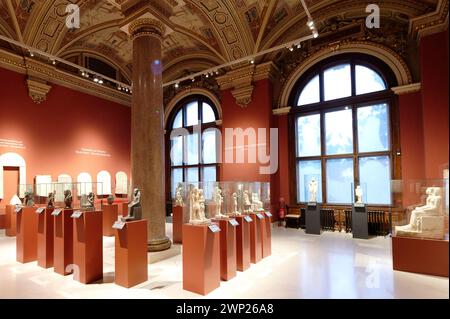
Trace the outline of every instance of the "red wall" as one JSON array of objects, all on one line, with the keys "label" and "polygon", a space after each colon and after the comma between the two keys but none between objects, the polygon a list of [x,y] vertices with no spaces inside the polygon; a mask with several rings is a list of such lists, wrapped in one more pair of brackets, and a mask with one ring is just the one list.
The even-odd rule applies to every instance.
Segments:
[{"label": "red wall", "polygon": [[[36,105],[28,95],[26,76],[0,68],[0,139],[6,139],[22,141],[25,149],[19,149],[0,146],[0,155],[9,152],[19,153],[25,159],[27,166],[27,183],[32,183],[35,175],[51,175],[55,181],[59,174],[68,173],[75,181],[79,172],[88,172],[95,182],[97,173],[102,170],[106,170],[111,174],[113,186],[116,171],[123,171],[130,175],[130,108],[95,97],[59,86],[53,84],[46,101]],[[75,154],[77,150],[82,148],[96,149],[107,152],[111,157]],[[0,205],[3,206],[8,199],[6,199]]]},{"label": "red wall", "polygon": [[448,31],[435,34],[422,38],[420,46],[421,62],[423,120],[424,140],[425,162],[425,174],[427,179],[442,178],[442,172],[444,168],[448,167],[449,141],[449,94],[448,87],[449,83],[448,62]]}]

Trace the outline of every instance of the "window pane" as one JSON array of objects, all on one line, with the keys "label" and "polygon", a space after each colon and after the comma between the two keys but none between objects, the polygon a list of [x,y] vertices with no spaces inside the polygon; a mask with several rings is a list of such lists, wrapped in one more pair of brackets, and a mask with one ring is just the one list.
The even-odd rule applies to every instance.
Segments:
[{"label": "window pane", "polygon": [[197,125],[199,121],[198,116],[198,102],[196,101],[188,104],[187,104],[186,108],[186,112],[187,118],[186,125],[189,126]]},{"label": "window pane", "polygon": [[353,166],[353,159],[331,159],[327,161],[326,167],[327,195],[327,199],[328,203],[343,204],[352,202],[352,192],[351,188],[354,181]]},{"label": "window pane", "polygon": [[321,145],[320,122],[320,114],[315,115],[300,117],[297,120],[297,156],[321,156]]},{"label": "window pane", "polygon": [[171,158],[172,165],[178,166],[183,164],[183,136],[177,136],[172,139],[172,145],[170,154]]},{"label": "window pane", "polygon": [[317,75],[304,87],[302,92],[301,93],[297,104],[298,106],[310,104],[320,102],[320,92],[319,75]]},{"label": "window pane", "polygon": [[187,158],[185,162],[189,165],[192,165],[199,164],[198,147],[199,147],[198,142],[198,135],[196,132],[195,134],[191,134],[186,137],[187,141]]},{"label": "window pane", "polygon": [[202,104],[202,109],[203,123],[207,123],[214,122],[216,119],[214,112],[212,108],[209,104],[205,103]]},{"label": "window pane", "polygon": [[326,113],[325,117],[326,145],[326,154],[329,155],[346,154],[353,153],[353,133],[352,114],[352,110],[348,108],[348,110]]},{"label": "window pane", "polygon": [[385,151],[389,149],[389,136],[388,113],[388,108],[387,104],[376,105],[358,108],[357,112],[358,122],[358,142],[359,152]]},{"label": "window pane", "polygon": [[181,169],[173,169],[172,171],[171,186],[172,198],[175,198],[176,188],[179,182],[183,182],[183,170]]},{"label": "window pane", "polygon": [[297,185],[298,191],[297,198],[298,202],[309,202],[309,191],[308,189],[309,183],[313,178],[317,181],[318,185],[317,198],[317,202],[322,202],[322,186],[321,163],[320,159],[313,161],[299,161],[297,168]]},{"label": "window pane", "polygon": [[351,96],[352,91],[351,78],[351,71],[350,64],[342,64],[325,70],[324,75],[324,93],[325,101]]},{"label": "window pane", "polygon": [[173,124],[173,128],[178,128],[183,127],[183,122],[182,118],[183,114],[182,109],[179,111],[178,111],[177,115],[175,117]]},{"label": "window pane", "polygon": [[371,69],[360,65],[356,65],[355,69],[356,81],[356,95],[385,90],[386,86],[383,79],[380,76],[380,75]]},{"label": "window pane", "polygon": [[216,167],[214,166],[210,167],[204,167],[202,173],[202,181],[205,182],[212,182],[216,181]]},{"label": "window pane", "polygon": [[202,147],[203,159],[203,163],[208,164],[217,162],[216,151],[216,132],[215,128],[210,130],[206,130],[203,132],[202,139]]},{"label": "window pane", "polygon": [[359,159],[360,181],[361,185],[366,185],[367,201],[370,204],[391,204],[390,162],[389,156],[382,156],[380,157],[367,157]]},{"label": "window pane", "polygon": [[190,168],[186,169],[187,174],[186,177],[186,182],[190,183],[194,183],[199,181],[198,170],[198,168]]}]

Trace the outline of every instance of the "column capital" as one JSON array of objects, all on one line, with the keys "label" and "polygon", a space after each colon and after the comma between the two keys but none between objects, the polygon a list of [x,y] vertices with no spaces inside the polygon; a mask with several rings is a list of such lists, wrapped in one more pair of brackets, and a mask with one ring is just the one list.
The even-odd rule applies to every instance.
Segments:
[{"label": "column capital", "polygon": [[143,36],[153,36],[162,39],[162,37],[165,33],[165,27],[163,23],[158,20],[149,18],[140,18],[130,23],[128,28],[130,36],[133,40],[138,37]]}]

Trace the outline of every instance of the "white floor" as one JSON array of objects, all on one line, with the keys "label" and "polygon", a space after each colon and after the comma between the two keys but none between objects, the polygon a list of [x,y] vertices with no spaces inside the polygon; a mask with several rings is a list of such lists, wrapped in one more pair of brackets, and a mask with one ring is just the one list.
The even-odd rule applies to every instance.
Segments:
[{"label": "white floor", "polygon": [[[205,297],[208,298],[338,298],[449,298],[449,283],[448,278],[437,277],[393,271],[391,257],[391,239],[380,237],[368,240],[353,240],[350,234],[325,232],[321,236],[307,235],[301,230],[287,229],[273,225],[273,254],[243,273],[238,272],[237,277],[228,282],[222,282],[220,287]],[[182,289],[182,269],[181,248],[178,244],[164,253],[153,253],[149,255],[149,281],[131,289],[125,289],[114,284],[114,239],[104,237],[104,279],[102,283],[86,285],[73,281],[71,276],[64,277],[54,273],[52,269],[42,270],[36,263],[22,264],[15,261],[15,238],[7,238],[0,231],[0,298],[198,298],[204,297]],[[167,231],[171,236],[171,224],[167,224]]]}]

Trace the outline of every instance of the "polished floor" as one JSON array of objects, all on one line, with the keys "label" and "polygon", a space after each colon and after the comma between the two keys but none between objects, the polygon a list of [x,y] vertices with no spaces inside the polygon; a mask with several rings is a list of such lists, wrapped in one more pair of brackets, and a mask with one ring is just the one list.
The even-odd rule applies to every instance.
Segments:
[{"label": "polished floor", "polygon": [[[391,257],[391,241],[389,237],[380,237],[368,240],[353,240],[350,234],[325,232],[321,236],[307,235],[302,230],[286,229],[273,224],[273,254],[243,273],[238,272],[237,277],[227,282],[222,282],[220,288],[209,294],[206,298],[352,298],[449,298],[449,282],[446,278],[393,271]],[[35,262],[27,264],[21,264],[15,261],[15,238],[6,238],[0,230],[0,298],[199,298],[205,297],[182,290],[182,268],[181,247],[176,245],[166,252],[149,254],[149,281],[131,289],[125,289],[114,284],[114,239],[104,237],[104,280],[100,283],[84,285],[72,280],[72,276],[63,277],[54,273],[52,269],[40,269]],[[171,224],[167,224],[167,231],[171,236]]]}]

